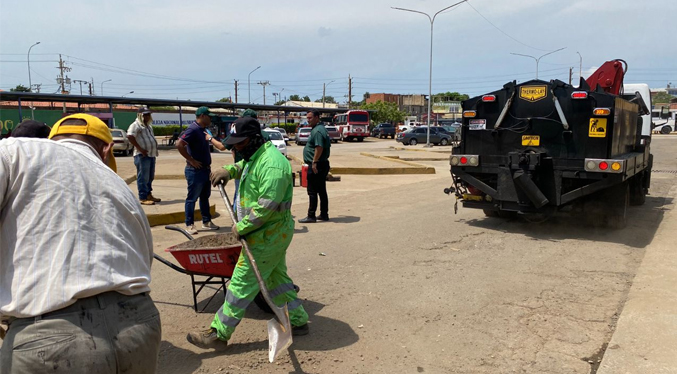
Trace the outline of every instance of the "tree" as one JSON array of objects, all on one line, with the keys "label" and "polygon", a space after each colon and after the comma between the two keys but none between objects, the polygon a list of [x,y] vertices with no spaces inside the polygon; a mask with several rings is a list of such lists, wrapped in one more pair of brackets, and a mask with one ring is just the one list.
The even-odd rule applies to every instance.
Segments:
[{"label": "tree", "polygon": [[666,92],[658,92],[652,97],[652,101],[655,103],[670,103],[670,101],[675,98]]},{"label": "tree", "polygon": [[310,96],[305,95],[307,96],[304,96],[302,101],[309,102],[312,100],[308,97]]},{"label": "tree", "polygon": [[[336,102],[333,96],[325,96],[325,98],[324,102],[327,103],[336,103]],[[315,101],[316,102],[322,102],[322,100],[321,98]]]},{"label": "tree", "polygon": [[280,100],[276,102],[275,101],[274,105],[282,105],[287,101],[283,100]]},{"label": "tree", "polygon": [[466,94],[461,94],[457,92],[447,92],[443,93],[433,94],[434,101],[438,102],[441,101],[462,101],[470,99],[468,98],[470,97]]},{"label": "tree", "polygon": [[302,101],[302,99],[299,95],[295,94],[294,95],[290,95],[289,98],[290,101]]},{"label": "tree", "polygon": [[30,92],[30,89],[20,84],[15,87],[16,88],[11,88],[10,91],[13,92]]},{"label": "tree", "polygon": [[216,101],[219,102],[232,103],[232,101],[231,97],[226,97],[222,98]]},{"label": "tree", "polygon": [[389,102],[384,102],[380,100],[374,103],[364,104],[361,107],[361,109],[374,111],[370,114],[371,120],[375,123],[380,123],[387,122],[395,124],[403,121],[407,113],[399,110],[397,104]]}]

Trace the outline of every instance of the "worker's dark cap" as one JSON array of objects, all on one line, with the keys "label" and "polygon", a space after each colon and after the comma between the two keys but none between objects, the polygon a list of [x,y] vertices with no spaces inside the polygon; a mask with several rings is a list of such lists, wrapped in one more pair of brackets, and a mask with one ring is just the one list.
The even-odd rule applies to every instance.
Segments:
[{"label": "worker's dark cap", "polygon": [[152,112],[149,108],[145,107],[142,107],[138,109],[138,113],[145,114],[151,114]]},{"label": "worker's dark cap", "polygon": [[252,138],[256,136],[261,134],[260,124],[256,119],[249,117],[241,117],[232,124],[231,131],[228,138],[225,140],[224,144],[230,145],[234,145],[240,143],[248,138]]},{"label": "worker's dark cap", "polygon": [[196,111],[196,117],[198,117],[202,115],[215,116],[215,114],[210,111],[208,107],[202,106],[203,107],[199,107]]},{"label": "worker's dark cap", "polygon": [[40,138],[48,138],[51,130],[45,123],[33,120],[25,120],[15,127],[12,133],[12,137]]}]

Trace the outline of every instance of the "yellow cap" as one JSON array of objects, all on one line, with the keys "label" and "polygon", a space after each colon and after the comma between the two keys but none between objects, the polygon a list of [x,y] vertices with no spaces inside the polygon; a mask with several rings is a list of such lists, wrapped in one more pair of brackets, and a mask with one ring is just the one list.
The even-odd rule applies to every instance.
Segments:
[{"label": "yellow cap", "polygon": [[[94,137],[101,140],[107,144],[113,143],[113,138],[107,125],[97,117],[87,114],[79,113],[64,117],[53,126],[49,135],[49,139],[50,139],[58,135],[75,134],[86,135]],[[113,153],[113,149],[111,146],[108,165],[113,171],[117,172],[116,163]],[[80,119],[82,124],[74,124],[75,121],[68,121],[68,124],[62,124],[69,119]]]}]

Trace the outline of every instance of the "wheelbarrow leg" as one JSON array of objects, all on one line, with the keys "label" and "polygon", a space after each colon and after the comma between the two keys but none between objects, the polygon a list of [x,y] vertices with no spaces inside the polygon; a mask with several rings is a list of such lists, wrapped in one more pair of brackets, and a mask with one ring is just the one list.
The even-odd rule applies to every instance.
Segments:
[{"label": "wheelbarrow leg", "polygon": [[195,275],[191,274],[191,282],[193,294],[194,306],[194,310],[197,314],[198,313],[197,306],[197,296],[195,288],[195,281],[194,276]]}]

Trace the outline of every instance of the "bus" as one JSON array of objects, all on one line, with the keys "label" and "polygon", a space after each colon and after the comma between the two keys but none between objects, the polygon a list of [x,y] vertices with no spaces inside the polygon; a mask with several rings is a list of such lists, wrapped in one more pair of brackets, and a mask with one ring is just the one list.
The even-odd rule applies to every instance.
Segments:
[{"label": "bus", "polygon": [[337,128],[343,140],[348,141],[355,139],[361,142],[369,135],[369,112],[362,110],[350,110],[345,113],[335,115],[333,119],[333,123]]}]

